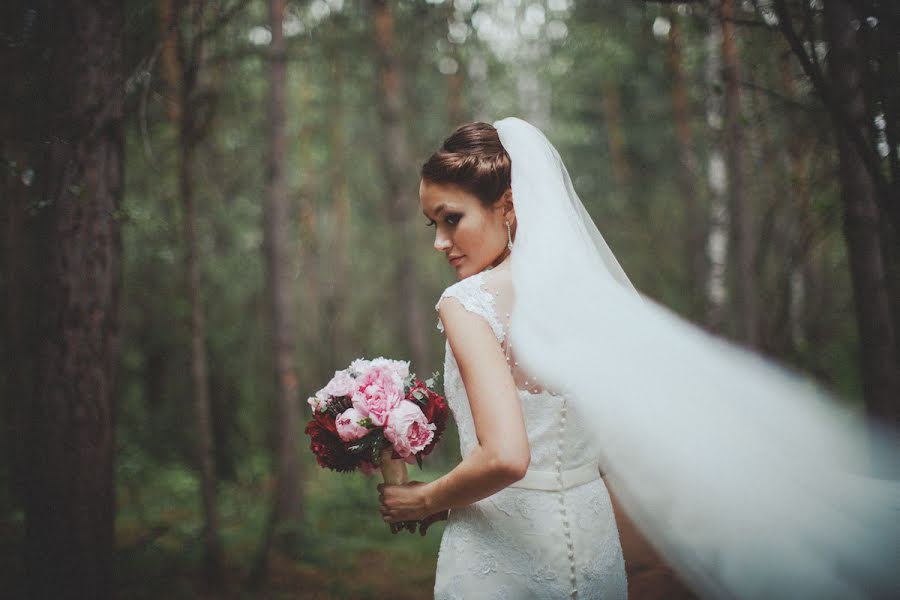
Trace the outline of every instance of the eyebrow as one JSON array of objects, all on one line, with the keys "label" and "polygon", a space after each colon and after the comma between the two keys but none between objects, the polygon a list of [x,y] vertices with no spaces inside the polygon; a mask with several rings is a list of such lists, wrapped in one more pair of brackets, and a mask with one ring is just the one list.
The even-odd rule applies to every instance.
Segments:
[{"label": "eyebrow", "polygon": [[[446,205],[442,203],[437,206],[437,207],[434,213],[435,216],[439,216],[441,212],[445,211]],[[430,218],[428,214],[424,209],[423,213],[425,216]]]}]

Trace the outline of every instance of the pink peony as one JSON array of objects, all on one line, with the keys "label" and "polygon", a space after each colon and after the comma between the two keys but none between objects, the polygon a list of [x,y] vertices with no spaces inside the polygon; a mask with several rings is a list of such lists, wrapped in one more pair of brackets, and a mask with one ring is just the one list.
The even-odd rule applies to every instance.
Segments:
[{"label": "pink peony", "polygon": [[403,398],[404,389],[402,381],[393,370],[382,366],[372,365],[366,374],[356,380],[356,389],[353,393],[352,398],[353,407],[357,409],[363,416],[369,416],[375,426],[383,426],[390,411],[397,407]]},{"label": "pink peony", "polygon": [[344,442],[354,441],[363,437],[369,432],[368,428],[359,424],[360,420],[366,417],[353,407],[351,407],[338,416],[335,422],[338,435]]},{"label": "pink peony", "polygon": [[391,442],[395,451],[402,457],[406,458],[423,450],[433,438],[436,425],[429,422],[417,404],[403,399],[398,406],[389,413],[384,430],[386,439]]},{"label": "pink peony", "polygon": [[335,371],[335,375],[329,382],[320,392],[333,397],[350,396],[356,387],[356,381],[346,369],[341,371]]},{"label": "pink peony", "polygon": [[409,375],[409,361],[403,361],[388,359],[381,357],[371,360],[371,366],[378,368],[385,368],[391,371],[399,378],[402,383]]}]

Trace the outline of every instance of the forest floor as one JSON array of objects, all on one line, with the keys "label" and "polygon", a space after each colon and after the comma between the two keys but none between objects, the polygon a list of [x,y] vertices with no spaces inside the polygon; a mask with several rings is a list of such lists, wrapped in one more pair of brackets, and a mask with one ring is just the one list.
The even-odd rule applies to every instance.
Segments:
[{"label": "forest floor", "polygon": [[[267,506],[260,498],[268,497],[270,481],[243,473],[236,482],[221,484],[219,501],[222,539],[226,560],[224,581],[217,592],[207,585],[203,571],[202,526],[194,476],[188,470],[170,468],[152,472],[131,473],[140,477],[118,478],[115,577],[117,598],[130,600],[359,599],[421,600],[432,597],[436,559],[444,522],[434,524],[425,537],[410,533],[391,534],[378,516],[376,486],[381,478],[334,474],[317,468],[307,471],[305,530],[317,532],[303,540],[294,553],[272,552],[264,588],[252,591],[245,583],[258,550]],[[635,529],[613,499],[626,562],[630,597],[634,600],[679,600],[693,598]],[[21,544],[24,529],[21,512],[0,515],[0,589],[5,597],[23,598]],[[411,478],[426,481],[440,474],[414,469]],[[401,584],[387,575],[397,573]]]}]

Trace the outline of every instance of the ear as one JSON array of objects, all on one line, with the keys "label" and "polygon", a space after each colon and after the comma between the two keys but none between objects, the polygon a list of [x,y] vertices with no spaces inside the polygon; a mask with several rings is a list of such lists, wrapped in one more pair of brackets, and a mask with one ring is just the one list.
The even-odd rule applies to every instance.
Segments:
[{"label": "ear", "polygon": [[513,224],[515,221],[515,210],[511,188],[510,186],[503,194],[498,202],[504,219],[508,220]]}]

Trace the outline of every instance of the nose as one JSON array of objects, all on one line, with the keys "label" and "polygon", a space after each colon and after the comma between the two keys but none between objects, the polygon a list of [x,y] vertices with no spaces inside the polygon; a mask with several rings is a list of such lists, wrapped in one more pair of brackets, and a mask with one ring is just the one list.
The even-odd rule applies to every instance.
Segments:
[{"label": "nose", "polygon": [[446,252],[451,247],[451,243],[449,239],[445,237],[443,237],[440,233],[436,233],[435,237],[434,246],[437,251],[442,252]]}]

